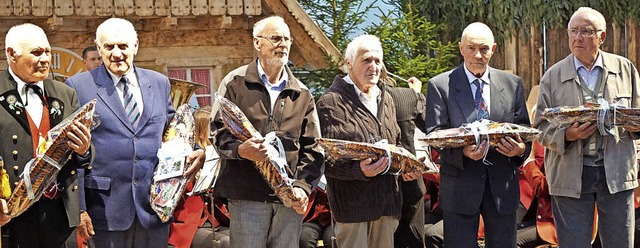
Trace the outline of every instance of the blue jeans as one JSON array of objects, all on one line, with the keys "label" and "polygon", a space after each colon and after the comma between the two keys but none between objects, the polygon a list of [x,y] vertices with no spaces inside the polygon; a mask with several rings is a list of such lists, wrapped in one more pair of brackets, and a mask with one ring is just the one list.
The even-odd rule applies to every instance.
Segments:
[{"label": "blue jeans", "polygon": [[595,205],[597,205],[598,217],[598,230],[603,248],[611,247],[616,248],[633,247],[633,232],[635,223],[634,214],[633,190],[622,191],[614,194],[610,194],[607,185],[604,167],[595,167],[583,166],[581,193],[580,199],[560,196],[552,196],[552,209],[556,226],[559,242],[562,248],[583,247],[591,247],[591,242],[593,231]]},{"label": "blue jeans", "polygon": [[231,218],[230,229],[230,244],[232,248],[268,247],[287,248],[297,248],[299,244],[299,239],[302,226],[302,215],[298,214],[293,208],[286,207],[282,204],[268,203],[240,200],[235,200],[229,199],[229,209]]}]

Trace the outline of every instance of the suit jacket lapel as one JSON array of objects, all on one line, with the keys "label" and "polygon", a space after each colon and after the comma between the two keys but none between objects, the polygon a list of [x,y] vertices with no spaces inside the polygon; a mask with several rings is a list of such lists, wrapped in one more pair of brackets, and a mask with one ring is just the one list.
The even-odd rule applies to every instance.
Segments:
[{"label": "suit jacket lapel", "polygon": [[490,86],[491,96],[490,116],[490,120],[496,121],[498,122],[502,121],[505,111],[504,107],[506,102],[504,92],[505,89],[504,84],[504,79],[495,73],[491,74],[491,71],[496,70],[492,68],[489,68],[491,84]]},{"label": "suit jacket lapel", "polygon": [[126,115],[125,112],[122,101],[119,96],[116,89],[112,79],[105,66],[101,65],[98,70],[98,74],[96,79],[98,91],[97,94],[101,101],[103,101],[106,107],[113,112],[113,113],[123,124],[125,126],[132,132],[134,131],[133,128]]},{"label": "suit jacket lapel", "polygon": [[153,101],[154,97],[154,92],[153,87],[156,87],[151,81],[147,75],[142,71],[136,70],[136,74],[140,87],[143,103],[143,108],[142,115],[136,129],[138,130],[146,124],[149,120],[152,115],[154,107]]},{"label": "suit jacket lapel", "polygon": [[450,76],[452,77],[450,81],[453,85],[454,90],[451,97],[455,98],[459,108],[465,119],[468,124],[477,120],[477,113],[475,109],[474,98],[472,94],[470,86],[466,75],[464,71],[464,67],[461,65],[456,69],[452,72]]},{"label": "suit jacket lapel", "polygon": [[31,133],[27,117],[24,106],[22,102],[17,89],[17,82],[13,79],[8,71],[3,71],[0,80],[9,83],[3,83],[2,89],[0,91],[0,105],[22,126],[26,133]]},{"label": "suit jacket lapel", "polygon": [[68,106],[65,106],[64,102],[57,97],[58,96],[57,92],[54,87],[54,82],[48,79],[43,82],[44,84],[44,91],[45,89],[44,95],[46,96],[46,100],[48,105],[50,125],[51,128],[55,127],[58,124],[64,119],[63,117],[64,109]]}]

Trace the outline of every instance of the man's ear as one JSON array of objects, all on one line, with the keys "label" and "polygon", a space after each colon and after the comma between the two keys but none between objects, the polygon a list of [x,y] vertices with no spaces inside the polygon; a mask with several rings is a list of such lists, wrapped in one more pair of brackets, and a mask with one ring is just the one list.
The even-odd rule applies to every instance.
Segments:
[{"label": "man's ear", "polygon": [[256,51],[260,51],[259,43],[260,41],[258,38],[254,37],[253,40],[253,45],[256,50]]},{"label": "man's ear", "polygon": [[8,58],[11,62],[15,62],[16,58],[16,52],[13,48],[9,47],[7,48],[6,49],[6,54]]},{"label": "man's ear", "polygon": [[138,50],[139,46],[139,41],[137,38],[136,41],[134,45],[134,55],[137,55]]}]

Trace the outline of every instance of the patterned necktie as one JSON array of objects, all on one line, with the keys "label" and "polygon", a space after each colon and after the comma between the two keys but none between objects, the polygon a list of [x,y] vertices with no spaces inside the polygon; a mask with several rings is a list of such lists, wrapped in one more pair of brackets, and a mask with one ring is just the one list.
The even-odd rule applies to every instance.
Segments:
[{"label": "patterned necktie", "polygon": [[129,82],[127,78],[123,76],[120,80],[119,83],[123,93],[123,105],[128,118],[133,127],[136,127],[140,118],[140,114],[137,103],[133,95],[129,90]]},{"label": "patterned necktie", "polygon": [[482,85],[485,83],[479,79],[477,79],[472,83],[476,86],[477,90],[476,91],[474,100],[475,108],[477,112],[477,120],[488,119],[489,119],[489,112],[487,108],[486,102],[485,102],[482,94],[483,90]]}]

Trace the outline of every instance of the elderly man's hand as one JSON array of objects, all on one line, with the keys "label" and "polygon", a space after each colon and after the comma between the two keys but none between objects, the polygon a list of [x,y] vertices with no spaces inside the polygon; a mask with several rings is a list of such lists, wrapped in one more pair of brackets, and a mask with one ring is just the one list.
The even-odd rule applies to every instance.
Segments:
[{"label": "elderly man's hand", "polygon": [[597,124],[592,124],[591,122],[587,122],[582,124],[576,122],[566,129],[565,134],[565,140],[568,141],[573,141],[578,140],[585,139],[591,136],[597,129]]},{"label": "elderly man's hand", "polygon": [[403,181],[412,181],[422,177],[422,173],[417,171],[413,171],[415,172],[405,173],[403,173],[402,176]]},{"label": "elderly man's hand", "polygon": [[68,132],[67,136],[69,140],[66,144],[75,152],[80,155],[84,155],[89,150],[91,143],[91,133],[88,127],[80,122],[74,122],[71,127],[71,132]]},{"label": "elderly man's hand", "polygon": [[502,154],[508,157],[520,156],[523,155],[526,149],[526,146],[519,135],[517,135],[515,140],[514,138],[508,137],[502,138],[498,144],[497,145],[496,150]]},{"label": "elderly man's hand", "polygon": [[0,199],[0,226],[2,226],[9,222],[11,219],[11,217],[9,215],[9,211],[8,206],[6,200],[2,199]]},{"label": "elderly man's hand", "polygon": [[298,187],[293,187],[293,192],[297,199],[297,201],[293,202],[293,209],[299,214],[303,215],[306,213],[308,206],[308,197],[305,191],[302,189]]},{"label": "elderly man's hand", "polygon": [[387,157],[383,157],[376,161],[377,162],[372,163],[372,159],[370,158],[360,161],[359,164],[361,170],[366,177],[372,177],[377,175],[385,171],[385,170],[388,165],[389,161]]},{"label": "elderly man's hand", "polygon": [[86,211],[82,211],[80,215],[80,222],[77,227],[77,235],[87,240],[92,238],[93,235],[95,235],[91,219]]},{"label": "elderly man's hand", "polygon": [[190,165],[188,169],[184,172],[184,176],[189,180],[191,180],[195,177],[196,173],[197,172],[201,169],[204,163],[206,155],[205,156],[205,152],[203,149],[199,149],[194,151],[188,156],[186,160],[186,164]]},{"label": "elderly man's hand", "polygon": [[476,161],[481,159],[483,158],[485,149],[489,149],[488,148],[489,145],[487,141],[483,141],[479,146],[478,148],[477,145],[469,145],[464,147],[463,150],[463,154],[471,159]]},{"label": "elderly man's hand", "polygon": [[421,93],[422,86],[422,82],[417,78],[416,77],[412,77],[407,80],[409,88],[413,89],[416,93]]},{"label": "elderly man's hand", "polygon": [[268,159],[267,152],[267,147],[263,143],[265,138],[252,138],[243,142],[238,148],[238,155],[243,158],[256,162],[264,161]]}]

